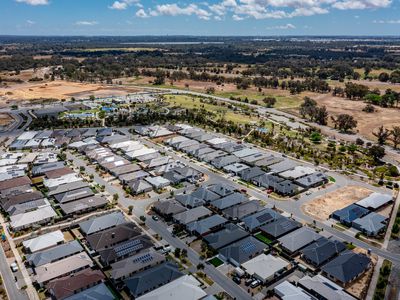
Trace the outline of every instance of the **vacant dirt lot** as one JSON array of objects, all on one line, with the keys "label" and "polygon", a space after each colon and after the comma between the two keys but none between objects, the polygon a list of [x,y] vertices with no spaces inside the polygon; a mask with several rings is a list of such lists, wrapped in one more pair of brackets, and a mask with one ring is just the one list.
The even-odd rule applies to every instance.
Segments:
[{"label": "vacant dirt lot", "polygon": [[358,122],[357,130],[364,136],[370,139],[376,139],[371,132],[382,125],[387,128],[391,128],[396,125],[400,126],[400,109],[394,108],[383,108],[377,107],[377,111],[374,113],[366,113],[361,110],[367,105],[362,101],[352,101],[347,99],[336,97],[329,94],[325,95],[318,95],[313,98],[321,105],[325,105],[330,114],[336,116],[340,114],[345,113],[352,115]]},{"label": "vacant dirt lot", "polygon": [[366,197],[372,193],[373,191],[363,187],[357,186],[346,186],[348,187],[341,188],[335,191],[315,199],[307,203],[302,206],[302,210],[307,214],[317,219],[322,220],[327,220],[331,214],[333,212],[339,209],[341,209]]},{"label": "vacant dirt lot", "polygon": [[5,113],[0,113],[0,126],[6,126],[11,122],[12,122],[13,119],[9,114]]},{"label": "vacant dirt lot", "polygon": [[32,82],[17,84],[8,84],[10,85],[0,87],[0,97],[3,103],[9,101],[18,101],[40,99],[67,99],[74,97],[78,99],[87,97],[93,95],[100,97],[124,95],[130,93],[138,92],[139,90],[135,88],[121,87],[117,87],[98,84],[94,84],[60,81],[53,81],[51,82]]}]

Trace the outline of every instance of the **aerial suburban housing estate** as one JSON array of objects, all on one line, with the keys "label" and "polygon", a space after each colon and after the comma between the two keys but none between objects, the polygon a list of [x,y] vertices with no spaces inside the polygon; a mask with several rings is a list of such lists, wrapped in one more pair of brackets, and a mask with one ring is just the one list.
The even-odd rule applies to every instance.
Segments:
[{"label": "aerial suburban housing estate", "polygon": [[181,1],[109,0],[99,1],[1,0],[0,8],[0,299],[25,300],[400,300],[400,71],[399,0],[299,0],[239,0]]}]

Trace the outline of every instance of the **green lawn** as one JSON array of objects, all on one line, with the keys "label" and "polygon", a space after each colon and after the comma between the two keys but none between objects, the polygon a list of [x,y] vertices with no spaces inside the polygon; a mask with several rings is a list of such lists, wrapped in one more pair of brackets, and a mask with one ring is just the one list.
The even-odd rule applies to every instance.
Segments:
[{"label": "green lawn", "polygon": [[208,262],[212,264],[215,267],[217,267],[223,264],[224,262],[220,259],[217,257],[213,257],[215,258],[210,259]]},{"label": "green lawn", "polygon": [[259,233],[255,235],[255,237],[264,243],[269,245],[272,244],[272,241],[266,237],[263,233]]},{"label": "green lawn", "polygon": [[169,104],[169,106],[178,106],[189,109],[200,109],[202,108],[215,114],[219,117],[224,117],[228,121],[232,121],[236,123],[246,124],[247,123],[261,121],[257,117],[251,116],[246,115],[242,113],[235,112],[231,110],[226,106],[215,105],[207,103],[200,102],[200,98],[198,97],[186,95],[168,95],[164,98]]}]

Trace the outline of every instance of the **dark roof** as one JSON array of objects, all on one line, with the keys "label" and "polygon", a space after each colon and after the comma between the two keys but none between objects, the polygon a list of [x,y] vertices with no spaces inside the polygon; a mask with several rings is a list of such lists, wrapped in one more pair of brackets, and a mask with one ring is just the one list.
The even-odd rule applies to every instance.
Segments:
[{"label": "dark roof", "polygon": [[295,183],[306,188],[320,184],[324,184],[323,183],[328,181],[328,179],[326,175],[320,172],[317,172],[295,180]]},{"label": "dark roof", "polygon": [[27,185],[31,185],[31,181],[29,177],[25,176],[12,179],[11,179],[0,182],[0,191],[10,189]]},{"label": "dark roof", "polygon": [[271,223],[264,225],[259,229],[264,232],[271,237],[275,238],[276,239],[288,233],[289,233],[302,226],[300,223],[294,220],[284,217],[282,217],[277,219]]},{"label": "dark roof", "polygon": [[349,224],[355,220],[364,216],[368,214],[369,210],[355,204],[352,204],[342,209],[336,211],[332,213],[332,217],[337,220],[344,223]]},{"label": "dark roof", "polygon": [[219,250],[219,253],[229,260],[235,261],[236,263],[241,264],[249,260],[255,256],[261,253],[267,246],[263,243],[252,236],[247,237],[223,248]]},{"label": "dark roof", "polygon": [[289,180],[284,180],[271,187],[277,193],[283,195],[293,195],[300,191],[300,187]]},{"label": "dark roof", "polygon": [[214,249],[218,250],[219,249],[230,244],[239,240],[249,235],[249,234],[238,226],[234,224],[229,223],[225,225],[223,229],[217,232],[207,235],[204,239],[205,242]]},{"label": "dark roof", "polygon": [[93,234],[87,237],[87,241],[92,249],[97,251],[106,248],[124,241],[128,240],[141,234],[140,229],[133,223],[125,223],[109,229],[99,232]]},{"label": "dark roof", "polygon": [[267,188],[271,188],[275,187],[278,183],[284,181],[284,179],[275,175],[265,173],[252,179],[251,181],[258,186],[261,186]]},{"label": "dark roof", "polygon": [[348,283],[367,270],[371,262],[370,258],[363,254],[357,253],[350,251],[345,251],[336,258],[329,262],[329,263],[322,267],[323,272],[336,279],[343,283]]},{"label": "dark roof", "polygon": [[58,169],[47,171],[45,172],[45,176],[50,179],[54,178],[58,178],[68,174],[76,173],[71,168],[67,167],[63,167]]},{"label": "dark roof", "polygon": [[262,175],[266,173],[259,167],[251,167],[253,168],[248,168],[243,170],[240,172],[239,173],[240,178],[245,181],[250,181],[254,178]]},{"label": "dark roof", "polygon": [[79,253],[84,250],[81,245],[76,239],[67,243],[62,244],[43,251],[33,253],[27,256],[27,261],[31,264],[36,267],[49,263],[53,262],[66,257]]},{"label": "dark roof", "polygon": [[184,275],[184,274],[180,272],[177,265],[167,262],[160,265],[150,269],[146,270],[135,275],[125,280],[124,281],[132,296],[137,297],[168,283]]},{"label": "dark roof", "polygon": [[211,230],[220,226],[228,222],[227,221],[226,219],[219,215],[212,215],[212,216],[187,224],[187,229],[192,232],[194,232],[200,235],[203,235],[210,232]]},{"label": "dark roof", "polygon": [[235,205],[248,201],[248,198],[241,193],[237,192],[234,193],[229,195],[211,202],[211,205],[216,208],[222,210]]},{"label": "dark roof", "polygon": [[206,202],[214,201],[215,200],[221,197],[220,193],[221,192],[216,186],[215,189],[217,190],[215,190],[211,188],[207,189],[203,187],[201,187],[196,190],[197,191],[192,192],[192,194],[191,195]]},{"label": "dark roof", "polygon": [[42,193],[41,193],[37,191],[31,191],[33,192],[19,194],[17,195],[12,195],[6,198],[2,199],[1,200],[0,198],[3,209],[7,211],[10,207],[16,205],[40,199],[44,198],[43,197]]},{"label": "dark roof", "polygon": [[225,217],[232,219],[240,219],[244,217],[252,214],[258,211],[261,207],[260,202],[258,201],[247,201],[243,203],[241,203],[241,204],[229,207],[223,210],[222,213]]},{"label": "dark roof", "polygon": [[153,204],[153,208],[159,213],[163,215],[173,215],[181,212],[186,211],[186,208],[181,205],[177,202],[172,200],[167,200],[169,201],[158,201]]},{"label": "dark roof", "polygon": [[217,168],[222,168],[226,166],[234,163],[239,162],[239,158],[233,155],[229,155],[225,156],[216,158],[211,161],[211,164]]},{"label": "dark roof", "polygon": [[231,186],[224,184],[216,184],[208,187],[208,190],[220,196],[220,197],[224,197],[231,194],[235,191],[235,188]]},{"label": "dark roof", "polygon": [[66,215],[73,214],[79,214],[84,213],[90,210],[94,210],[98,208],[106,206],[109,202],[105,197],[101,196],[90,196],[92,197],[88,197],[62,204],[59,205],[62,210]]},{"label": "dark roof", "polygon": [[46,173],[47,172],[63,168],[65,167],[65,163],[62,161],[59,161],[55,162],[46,163],[38,165],[32,167],[32,174],[35,176],[41,175]]},{"label": "dark roof", "polygon": [[252,215],[247,216],[241,219],[244,223],[246,228],[251,231],[257,229],[263,225],[272,222],[278,218],[281,218],[282,216],[271,208],[266,208]]},{"label": "dark roof", "polygon": [[173,184],[177,184],[181,182],[185,181],[186,178],[183,176],[174,171],[167,171],[169,172],[165,172],[162,176],[166,179],[167,179]]},{"label": "dark roof", "polygon": [[68,276],[63,277],[50,281],[46,286],[50,293],[57,299],[64,299],[75,294],[76,292],[91,286],[94,284],[99,283],[103,281],[105,277],[100,270],[93,270],[88,268]]},{"label": "dark roof", "polygon": [[146,235],[141,235],[135,237],[131,239],[117,244],[109,248],[98,251],[100,255],[102,263],[105,265],[109,265],[109,264],[122,259],[128,257],[153,246],[153,243],[150,237]]},{"label": "dark roof", "polygon": [[338,254],[346,249],[346,246],[341,242],[336,240],[332,240],[322,237],[316,241],[300,251],[302,254],[304,259],[308,262],[317,267],[318,267],[325,263],[332,258]]},{"label": "dark roof", "polygon": [[65,299],[66,300],[94,300],[92,299],[101,300],[115,300],[115,297],[104,283],[102,283],[83,291]]}]

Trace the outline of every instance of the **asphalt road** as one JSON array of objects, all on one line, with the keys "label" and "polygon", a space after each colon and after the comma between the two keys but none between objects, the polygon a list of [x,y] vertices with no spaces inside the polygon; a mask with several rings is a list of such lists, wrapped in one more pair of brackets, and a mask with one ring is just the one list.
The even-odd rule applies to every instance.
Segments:
[{"label": "asphalt road", "polygon": [[171,233],[167,229],[166,225],[161,221],[155,221],[150,218],[146,219],[146,225],[154,231],[161,235],[169,244],[175,248],[186,249],[188,253],[188,258],[192,264],[196,267],[199,263],[203,263],[205,267],[204,272],[215,282],[219,285],[233,297],[239,300],[252,299],[250,295],[236,284],[231,279],[227,277],[211,265],[203,262],[195,251],[184,243],[180,239],[172,237]]},{"label": "asphalt road", "polygon": [[18,289],[16,284],[14,280],[14,275],[11,270],[7,262],[7,260],[3,249],[0,245],[0,271],[3,281],[3,286],[4,284],[9,299],[12,300],[22,300],[29,299],[25,291],[21,290]]}]

